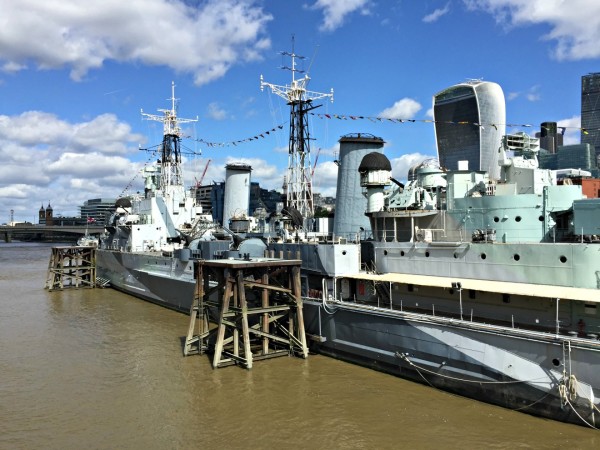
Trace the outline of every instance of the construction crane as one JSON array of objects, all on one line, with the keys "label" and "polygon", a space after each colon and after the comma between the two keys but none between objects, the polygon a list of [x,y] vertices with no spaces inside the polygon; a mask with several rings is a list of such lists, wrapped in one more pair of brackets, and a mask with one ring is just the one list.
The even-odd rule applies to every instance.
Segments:
[{"label": "construction crane", "polygon": [[196,188],[200,187],[205,176],[210,163],[211,163],[211,159],[208,159],[207,163],[206,164],[199,180],[197,178],[196,183]]}]

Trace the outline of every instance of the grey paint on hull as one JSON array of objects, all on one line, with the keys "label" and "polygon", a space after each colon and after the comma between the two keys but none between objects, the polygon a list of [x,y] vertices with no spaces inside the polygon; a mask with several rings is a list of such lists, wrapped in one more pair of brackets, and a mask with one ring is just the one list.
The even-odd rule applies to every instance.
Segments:
[{"label": "grey paint on hull", "polygon": [[[98,276],[109,280],[114,288],[145,300],[185,313],[189,313],[193,299],[195,284],[190,268],[183,264],[179,270],[169,270],[180,263],[176,258],[153,256],[102,250],[98,250],[96,254],[97,272]],[[169,268],[161,272],[157,271],[156,267]],[[143,262],[148,259],[155,264],[149,264]],[[177,272],[178,276],[173,276],[173,272]],[[156,264],[160,260],[163,264]]]},{"label": "grey paint on hull", "polygon": [[527,339],[494,333],[404,319],[381,312],[354,311],[340,307],[332,314],[326,313],[318,302],[304,302],[306,333],[323,336],[324,341],[315,349],[323,354],[402,377],[474,399],[548,418],[583,425],[582,421],[570,407],[564,405],[559,395],[559,386],[563,381],[563,370],[566,364],[577,377],[577,398],[572,401],[580,414],[588,421],[593,421],[592,401],[597,406],[600,390],[600,376],[597,372],[600,362],[600,350],[588,348],[572,346],[570,362],[563,360],[563,345],[561,341]]}]

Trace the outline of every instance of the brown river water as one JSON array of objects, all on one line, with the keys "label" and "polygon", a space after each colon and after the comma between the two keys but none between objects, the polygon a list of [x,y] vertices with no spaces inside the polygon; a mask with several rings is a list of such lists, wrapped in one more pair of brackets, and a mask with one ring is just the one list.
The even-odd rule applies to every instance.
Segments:
[{"label": "brown river water", "polygon": [[600,448],[600,431],[541,419],[456,396],[432,388],[319,355],[310,355],[307,360],[286,357],[256,362],[250,371],[235,366],[213,370],[207,356],[182,357],[182,340],[187,331],[189,317],[108,289],[85,289],[48,292],[43,288],[52,244],[0,243],[0,449],[282,449],[491,448]]}]

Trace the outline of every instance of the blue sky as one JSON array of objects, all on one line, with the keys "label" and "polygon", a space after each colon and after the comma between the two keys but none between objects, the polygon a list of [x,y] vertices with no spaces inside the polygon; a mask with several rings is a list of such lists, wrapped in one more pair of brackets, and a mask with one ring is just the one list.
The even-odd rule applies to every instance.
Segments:
[{"label": "blue sky", "polygon": [[[334,93],[334,102],[321,101],[320,114],[418,119],[413,123],[311,118],[313,160],[320,149],[313,186],[324,195],[334,195],[336,179],[335,155],[341,135],[358,132],[382,136],[397,179],[405,179],[408,167],[435,154],[433,124],[419,121],[431,118],[432,95],[447,87],[474,77],[499,83],[506,96],[508,124],[534,124],[534,128],[509,128],[534,133],[542,121],[555,121],[572,128],[565,137],[568,143],[579,143],[581,75],[600,70],[600,3],[596,0],[403,0],[255,0],[45,0],[0,0],[0,223],[9,221],[11,208],[16,220],[36,220],[38,208],[51,202],[56,214],[76,215],[84,199],[119,196],[128,185],[132,191],[142,188],[138,173],[151,156],[138,148],[160,144],[162,129],[160,123],[142,120],[140,108],[149,114],[170,106],[171,81],[175,81],[180,117],[200,119],[185,126],[184,147],[203,155],[186,159],[186,181],[192,184],[211,159],[204,182],[223,181],[225,163],[240,161],[253,165],[252,179],[266,188],[281,188],[287,162],[288,108],[280,97],[260,89],[260,74],[269,83],[284,85],[291,81],[291,72],[279,69],[291,63],[278,52],[291,51],[293,35],[296,53],[308,57],[300,65],[311,75],[309,90]],[[265,138],[229,145],[262,134]],[[204,142],[226,144],[211,147]]]}]

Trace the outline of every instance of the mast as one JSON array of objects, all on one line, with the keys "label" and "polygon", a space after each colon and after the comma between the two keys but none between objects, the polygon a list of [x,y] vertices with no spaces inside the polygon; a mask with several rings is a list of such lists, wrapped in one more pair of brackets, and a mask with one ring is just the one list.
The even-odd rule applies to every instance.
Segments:
[{"label": "mast", "polygon": [[283,86],[264,82],[262,74],[260,78],[261,92],[266,87],[270,88],[272,92],[285,99],[290,107],[290,124],[288,165],[287,174],[285,179],[286,203],[286,209],[294,208],[299,211],[304,218],[314,218],[314,210],[311,175],[312,171],[310,159],[310,137],[307,113],[321,105],[312,106],[312,100],[328,97],[333,103],[333,88],[329,94],[306,90],[310,77],[306,73],[302,79],[296,79],[296,74],[305,72],[296,68],[296,60],[305,58],[294,53],[294,47],[292,43],[292,52],[281,52],[282,55],[291,57],[291,67],[281,67],[292,72],[292,84]]},{"label": "mast", "polygon": [[160,188],[165,196],[169,190],[179,190],[184,189],[181,167],[181,156],[180,143],[182,134],[180,124],[192,122],[197,122],[199,118],[193,119],[185,119],[177,117],[175,92],[175,83],[172,81],[172,88],[171,103],[171,109],[157,109],[164,115],[157,115],[144,113],[141,109],[141,113],[144,119],[162,122],[164,128],[160,162],[161,169],[160,182]]}]

